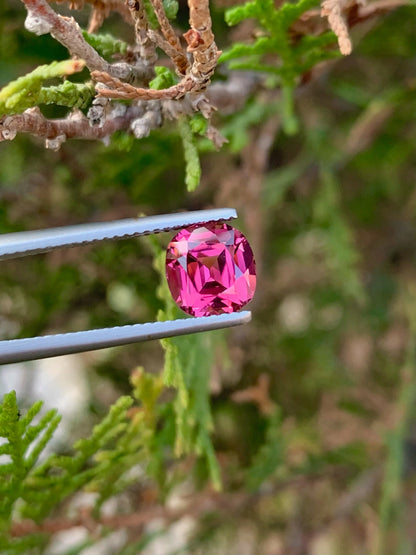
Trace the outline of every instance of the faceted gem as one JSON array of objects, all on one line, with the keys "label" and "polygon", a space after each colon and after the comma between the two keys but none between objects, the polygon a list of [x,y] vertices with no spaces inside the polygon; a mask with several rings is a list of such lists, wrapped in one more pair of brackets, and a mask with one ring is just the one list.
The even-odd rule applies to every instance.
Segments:
[{"label": "faceted gem", "polygon": [[255,263],[252,250],[245,236],[238,230],[224,223],[208,223],[202,226],[194,225],[180,231],[168,245],[166,259],[166,272],[169,288],[176,303],[185,312],[194,316],[205,316],[238,311],[252,299],[256,285]]}]

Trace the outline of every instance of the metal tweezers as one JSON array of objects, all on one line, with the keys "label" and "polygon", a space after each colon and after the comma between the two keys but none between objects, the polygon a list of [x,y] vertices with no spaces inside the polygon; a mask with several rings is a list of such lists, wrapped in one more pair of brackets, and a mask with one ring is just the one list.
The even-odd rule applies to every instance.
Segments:
[{"label": "metal tweezers", "polygon": [[[249,322],[252,314],[248,311],[243,312],[202,317],[180,319],[171,321],[155,322],[36,337],[0,341],[0,364],[12,363],[92,350],[157,339],[235,326]],[[115,240],[169,231],[195,224],[201,224],[214,221],[223,221],[236,218],[238,213],[233,209],[215,209],[123,220],[101,223],[94,223],[26,232],[20,232],[0,235],[0,261],[40,253],[49,252],[58,248],[89,244],[109,240]]]}]

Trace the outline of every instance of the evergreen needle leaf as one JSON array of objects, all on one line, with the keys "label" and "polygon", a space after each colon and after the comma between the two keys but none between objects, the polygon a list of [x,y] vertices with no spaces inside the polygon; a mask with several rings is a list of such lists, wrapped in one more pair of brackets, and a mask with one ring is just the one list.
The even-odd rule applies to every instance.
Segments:
[{"label": "evergreen needle leaf", "polygon": [[184,116],[178,118],[178,124],[179,132],[181,136],[183,145],[185,161],[185,181],[188,191],[192,192],[198,187],[201,176],[201,168],[198,151],[192,129],[187,118]]},{"label": "evergreen needle leaf", "polygon": [[26,75],[21,77],[5,86],[0,91],[0,115],[11,114],[21,111],[27,108],[38,104],[38,96],[43,82],[49,79],[57,77],[63,77],[81,71],[85,64],[82,60],[67,60],[59,62],[52,62],[51,64],[39,66],[33,71]]}]

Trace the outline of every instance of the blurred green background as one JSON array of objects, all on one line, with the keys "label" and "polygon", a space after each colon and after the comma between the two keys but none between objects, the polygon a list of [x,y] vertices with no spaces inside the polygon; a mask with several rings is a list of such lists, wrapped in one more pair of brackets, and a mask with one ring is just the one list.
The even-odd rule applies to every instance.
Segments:
[{"label": "blurred green background", "polygon": [[[415,398],[416,381],[415,352],[416,313],[415,214],[416,61],[415,6],[407,6],[357,27],[353,32],[353,55],[330,63],[296,91],[296,109],[301,127],[294,137],[281,131],[278,91],[257,92],[238,113],[216,118],[230,142],[219,152],[202,152],[202,182],[196,193],[186,193],[182,146],[175,126],[168,124],[139,142],[119,133],[109,143],[70,140],[57,152],[45,150],[41,141],[23,135],[0,145],[0,229],[1,233],[215,206],[233,206],[239,211],[239,226],[247,235],[255,251],[259,274],[252,324],[226,334],[227,356],[220,335],[211,379],[214,443],[225,477],[224,492],[231,497],[227,515],[213,513],[202,521],[186,553],[257,553],[266,555],[411,554],[416,552],[415,462],[416,458]],[[147,241],[130,240],[1,263],[0,277],[0,335],[5,338],[126,324],[155,319],[161,303],[155,292],[160,279],[152,265],[152,248]],[[129,374],[138,365],[157,373],[163,365],[163,352],[156,342],[83,356],[91,384],[89,411],[82,420],[92,423],[105,412],[107,403],[130,389]],[[0,86],[41,64],[68,57],[65,49],[48,36],[36,37],[23,29],[24,8],[18,1],[0,4]],[[222,46],[234,39],[223,22],[224,2],[215,4],[214,29]],[[121,19],[112,15],[103,26],[117,36],[125,32]],[[239,493],[256,490],[249,503],[235,503]],[[65,112],[45,107],[45,115],[58,116]],[[86,12],[79,13],[78,22],[86,23]],[[181,3],[180,16],[186,22],[186,12]],[[279,407],[271,418],[270,406]]]}]

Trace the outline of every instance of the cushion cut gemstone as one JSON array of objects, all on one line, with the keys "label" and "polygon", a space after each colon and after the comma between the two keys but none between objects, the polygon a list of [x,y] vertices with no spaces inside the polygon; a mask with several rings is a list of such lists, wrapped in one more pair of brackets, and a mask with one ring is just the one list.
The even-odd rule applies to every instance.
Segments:
[{"label": "cushion cut gemstone", "polygon": [[238,230],[224,223],[209,223],[202,226],[194,225],[180,231],[168,245],[166,259],[166,274],[171,293],[175,301],[182,310],[193,316],[205,316],[238,311],[252,299],[256,285],[255,263],[252,250],[245,236]]}]

